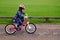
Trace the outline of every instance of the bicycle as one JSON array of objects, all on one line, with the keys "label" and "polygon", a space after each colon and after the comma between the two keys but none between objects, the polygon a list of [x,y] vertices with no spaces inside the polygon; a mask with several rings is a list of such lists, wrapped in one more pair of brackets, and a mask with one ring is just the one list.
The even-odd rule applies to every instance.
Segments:
[{"label": "bicycle", "polygon": [[5,32],[10,35],[14,34],[16,32],[21,30],[23,28],[21,27],[25,26],[25,29],[27,33],[32,34],[36,32],[36,28],[37,29],[35,24],[33,23],[29,23],[28,18],[28,16],[26,20],[24,20],[24,21],[20,27],[19,28],[22,28],[20,30],[17,30],[16,27],[17,27],[14,23],[10,24],[7,24],[5,27]]}]

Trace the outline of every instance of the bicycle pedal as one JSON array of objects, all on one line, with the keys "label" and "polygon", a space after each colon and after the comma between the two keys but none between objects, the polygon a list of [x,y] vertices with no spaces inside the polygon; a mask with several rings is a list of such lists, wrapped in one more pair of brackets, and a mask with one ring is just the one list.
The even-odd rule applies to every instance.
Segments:
[{"label": "bicycle pedal", "polygon": [[16,28],[17,31],[20,31],[22,29],[20,28]]},{"label": "bicycle pedal", "polygon": [[24,24],[23,26],[25,26]]}]

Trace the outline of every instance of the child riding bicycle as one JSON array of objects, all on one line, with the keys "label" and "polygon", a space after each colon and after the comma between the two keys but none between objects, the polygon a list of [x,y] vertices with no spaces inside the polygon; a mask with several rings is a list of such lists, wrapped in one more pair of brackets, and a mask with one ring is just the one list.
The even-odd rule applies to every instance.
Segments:
[{"label": "child riding bicycle", "polygon": [[14,34],[16,31],[20,31],[24,25],[25,27],[26,32],[30,34],[35,33],[36,29],[37,29],[35,24],[34,23],[30,23],[28,20],[28,15],[22,11],[25,9],[25,8],[23,4],[22,3],[19,7],[19,9],[16,14],[13,18],[13,22],[17,23],[17,27],[14,23],[8,24],[5,26],[5,32],[10,35]]},{"label": "child riding bicycle", "polygon": [[26,7],[22,4],[20,4],[19,7],[19,9],[13,19],[14,20],[12,21],[17,23],[17,28],[15,29],[20,30],[22,29],[20,28],[19,28],[22,24],[24,20],[24,17],[27,16],[26,13],[23,12],[23,11],[25,8]]}]

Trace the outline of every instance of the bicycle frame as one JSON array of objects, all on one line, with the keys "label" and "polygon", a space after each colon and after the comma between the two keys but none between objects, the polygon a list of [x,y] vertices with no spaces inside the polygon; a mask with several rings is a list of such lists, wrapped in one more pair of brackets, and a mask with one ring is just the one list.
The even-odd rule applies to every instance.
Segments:
[{"label": "bicycle frame", "polygon": [[[28,19],[25,19],[22,23],[22,25],[18,27],[20,27],[22,29],[23,26],[29,25],[29,23]],[[17,28],[17,23],[15,25]],[[12,29],[16,29],[14,28],[9,28]]]},{"label": "bicycle frame", "polygon": [[28,17],[28,16],[23,17],[25,18],[25,19],[22,24],[22,25],[26,25],[29,24]]},{"label": "bicycle frame", "polygon": [[28,20],[24,20],[22,24],[23,25],[28,24]]}]

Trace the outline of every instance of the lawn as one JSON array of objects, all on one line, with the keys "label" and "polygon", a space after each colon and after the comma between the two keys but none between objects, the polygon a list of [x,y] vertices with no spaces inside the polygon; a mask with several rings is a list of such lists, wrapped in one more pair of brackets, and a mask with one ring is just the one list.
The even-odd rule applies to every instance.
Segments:
[{"label": "lawn", "polygon": [[24,12],[28,14],[30,16],[59,16],[60,18],[60,0],[0,0],[0,16],[14,16],[16,13],[20,4],[24,4],[25,6],[25,11]]},{"label": "lawn", "polygon": [[20,4],[24,4],[26,9],[25,8],[25,13],[26,13],[30,16],[60,16],[60,0],[0,0],[0,16],[14,16],[16,13],[18,9],[19,5]]}]

